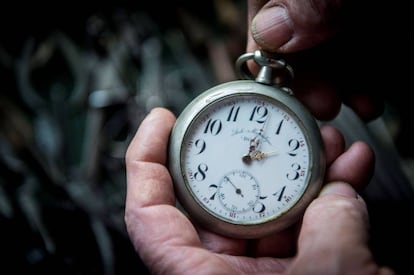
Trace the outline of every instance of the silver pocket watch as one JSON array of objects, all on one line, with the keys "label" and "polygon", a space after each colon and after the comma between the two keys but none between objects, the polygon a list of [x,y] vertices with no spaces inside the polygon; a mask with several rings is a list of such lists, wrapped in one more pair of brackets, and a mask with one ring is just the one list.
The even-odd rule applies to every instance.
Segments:
[{"label": "silver pocket watch", "polygon": [[[178,117],[171,134],[169,146],[169,169],[173,179],[177,199],[182,207],[194,221],[209,230],[229,237],[250,239],[259,238],[283,230],[301,219],[306,208],[319,192],[322,185],[326,165],[323,145],[318,124],[311,114],[295,97],[291,91],[280,84],[281,75],[293,77],[293,70],[283,59],[268,55],[260,50],[241,55],[236,62],[236,67],[242,80],[237,80],[218,85],[203,92],[187,105]],[[246,67],[249,60],[256,62],[261,68],[256,77]]]}]

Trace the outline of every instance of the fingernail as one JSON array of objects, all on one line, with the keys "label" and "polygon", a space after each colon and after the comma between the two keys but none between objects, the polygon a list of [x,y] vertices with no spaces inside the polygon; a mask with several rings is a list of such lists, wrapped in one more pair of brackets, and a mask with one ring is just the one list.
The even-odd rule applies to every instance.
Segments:
[{"label": "fingernail", "polygon": [[252,21],[251,29],[252,35],[256,42],[261,47],[266,50],[276,50],[288,42],[292,38],[293,34],[293,30],[290,19],[287,13],[286,9],[280,6],[275,6],[270,8],[262,10],[256,15]]},{"label": "fingernail", "polygon": [[330,183],[324,186],[322,190],[321,191],[319,196],[323,196],[325,195],[332,194],[339,195],[352,198],[358,198],[358,195],[356,191],[349,184],[342,182],[333,182],[335,183]]}]

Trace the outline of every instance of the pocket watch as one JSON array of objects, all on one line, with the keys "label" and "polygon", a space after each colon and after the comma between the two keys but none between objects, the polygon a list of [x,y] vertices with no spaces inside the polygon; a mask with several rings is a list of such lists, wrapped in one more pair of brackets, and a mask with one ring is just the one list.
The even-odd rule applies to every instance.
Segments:
[{"label": "pocket watch", "polygon": [[[237,71],[241,79],[217,85],[201,93],[187,105],[177,118],[170,136],[169,145],[168,167],[174,183],[174,187],[179,207],[196,223],[214,232],[233,238],[253,239],[262,237],[285,229],[301,219],[306,208],[318,194],[322,185],[326,165],[323,145],[318,123],[310,113],[294,96],[291,90],[281,85],[286,76],[293,78],[293,69],[282,59],[259,50],[241,55],[236,62]],[[251,59],[261,67],[258,73],[255,77],[247,68],[247,63]]]}]

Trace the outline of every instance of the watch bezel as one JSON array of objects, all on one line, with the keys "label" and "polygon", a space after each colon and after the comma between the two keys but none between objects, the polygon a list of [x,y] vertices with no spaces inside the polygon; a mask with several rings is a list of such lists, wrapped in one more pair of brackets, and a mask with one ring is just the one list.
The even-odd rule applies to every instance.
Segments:
[{"label": "watch bezel", "polygon": [[[261,84],[251,80],[238,80],[218,85],[205,91],[188,104],[178,117],[170,136],[168,164],[170,172],[174,182],[174,188],[178,201],[186,212],[199,224],[215,232],[234,238],[258,238],[286,228],[300,219],[309,203],[317,196],[322,185],[325,171],[325,157],[322,139],[317,122],[305,107],[293,96],[288,94],[278,87]],[[211,105],[228,98],[239,96],[255,96],[266,97],[269,101],[273,101],[277,104],[283,106],[290,115],[294,117],[304,132],[309,146],[310,164],[308,178],[308,184],[300,199],[290,208],[282,214],[268,219],[262,223],[236,223],[221,219],[216,215],[204,207],[192,193],[185,179],[185,174],[182,168],[182,143],[185,138],[188,129],[203,111]]]}]

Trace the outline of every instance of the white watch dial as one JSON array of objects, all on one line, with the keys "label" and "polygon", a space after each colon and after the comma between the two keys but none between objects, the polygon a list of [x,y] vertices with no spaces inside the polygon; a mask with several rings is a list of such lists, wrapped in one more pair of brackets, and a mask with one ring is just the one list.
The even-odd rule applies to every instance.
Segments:
[{"label": "white watch dial", "polygon": [[204,208],[213,215],[228,222],[238,224],[256,224],[278,217],[294,205],[301,197],[308,185],[308,179],[310,168],[310,153],[309,144],[302,125],[295,115],[285,110],[281,104],[276,101],[260,96],[245,95],[225,98],[204,109],[196,118],[188,129],[183,141],[182,156],[182,169],[186,183],[193,195]]}]

